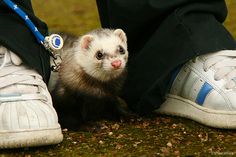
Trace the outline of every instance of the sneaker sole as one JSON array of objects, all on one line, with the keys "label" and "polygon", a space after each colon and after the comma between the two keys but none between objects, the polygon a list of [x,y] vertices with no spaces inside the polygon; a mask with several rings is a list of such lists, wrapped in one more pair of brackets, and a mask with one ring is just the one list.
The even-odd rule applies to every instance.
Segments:
[{"label": "sneaker sole", "polygon": [[60,143],[63,139],[63,135],[60,127],[56,128],[47,129],[37,130],[25,130],[12,132],[8,132],[0,131],[0,149],[16,148],[27,147],[31,147],[49,145],[56,144]]},{"label": "sneaker sole", "polygon": [[165,102],[161,105],[159,109],[155,110],[156,113],[164,114],[169,115],[178,116],[190,119],[198,122],[205,125],[216,128],[229,129],[236,129],[236,111],[222,111],[210,109],[200,106],[197,104],[191,101],[175,95],[167,95],[167,98]]}]

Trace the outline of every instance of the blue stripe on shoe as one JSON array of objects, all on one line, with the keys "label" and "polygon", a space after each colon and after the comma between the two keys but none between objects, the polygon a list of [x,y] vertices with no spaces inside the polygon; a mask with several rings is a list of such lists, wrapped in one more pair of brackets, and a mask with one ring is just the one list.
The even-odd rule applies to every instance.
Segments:
[{"label": "blue stripe on shoe", "polygon": [[196,103],[200,104],[198,105],[203,105],[204,102],[206,97],[208,94],[213,88],[211,85],[206,82],[205,82],[198,94],[197,98],[196,99]]}]

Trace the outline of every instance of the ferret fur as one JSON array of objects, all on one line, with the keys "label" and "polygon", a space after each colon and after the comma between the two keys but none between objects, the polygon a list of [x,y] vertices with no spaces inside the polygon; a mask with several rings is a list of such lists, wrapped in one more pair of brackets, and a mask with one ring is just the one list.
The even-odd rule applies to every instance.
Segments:
[{"label": "ferret fur", "polygon": [[[91,121],[98,120],[102,118],[114,119],[115,120],[119,119],[121,115],[125,113],[121,106],[118,96],[120,92],[127,73],[126,64],[128,60],[127,39],[123,30],[119,29],[114,30],[108,29],[98,29],[81,36],[80,38],[67,35],[62,35],[64,40],[64,46],[62,50],[58,52],[61,56],[62,60],[59,71],[56,77],[55,83],[51,89],[52,98],[59,117],[59,121],[63,127],[74,128],[87,121]],[[97,53],[98,51],[105,54],[101,59],[97,59]],[[112,64],[116,62],[118,60],[118,66],[113,67]],[[124,52],[121,53],[121,48]]]}]

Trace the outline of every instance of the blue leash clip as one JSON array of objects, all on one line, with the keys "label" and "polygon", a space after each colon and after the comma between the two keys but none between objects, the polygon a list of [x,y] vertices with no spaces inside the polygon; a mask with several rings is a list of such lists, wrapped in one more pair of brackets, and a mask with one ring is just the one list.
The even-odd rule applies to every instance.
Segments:
[{"label": "blue leash clip", "polygon": [[43,43],[44,47],[49,50],[53,52],[54,51],[60,50],[63,46],[64,43],[62,37],[60,35],[56,34],[51,34],[50,36],[46,36]]},{"label": "blue leash clip", "polygon": [[5,4],[15,12],[24,20],[26,24],[34,35],[39,43],[43,45],[47,50],[51,52],[52,57],[56,58],[55,57],[55,54],[53,52],[61,49],[62,48],[64,43],[62,38],[61,36],[57,34],[53,34],[49,36],[44,37],[39,31],[38,29],[29,18],[29,16],[21,9],[14,3],[10,0],[4,0],[2,1],[6,3]]}]

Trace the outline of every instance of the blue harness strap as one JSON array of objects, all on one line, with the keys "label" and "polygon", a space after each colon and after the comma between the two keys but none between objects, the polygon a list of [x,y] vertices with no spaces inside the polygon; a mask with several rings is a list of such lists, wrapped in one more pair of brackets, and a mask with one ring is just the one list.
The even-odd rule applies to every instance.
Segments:
[{"label": "blue harness strap", "polygon": [[[51,52],[61,49],[63,46],[63,39],[57,34],[53,34],[48,37],[44,37],[39,31],[38,29],[31,20],[30,20],[28,15],[20,8],[13,2],[10,0],[3,0],[4,3],[16,13],[23,19],[28,27],[34,35],[39,43],[43,45],[45,48]],[[53,52],[52,55],[54,55]]]},{"label": "blue harness strap", "polygon": [[45,37],[39,32],[37,28],[29,18],[27,14],[15,4],[10,0],[3,0],[8,6],[10,8],[18,14],[25,22],[29,28],[35,36],[36,37],[38,42],[42,44],[43,44]]}]

